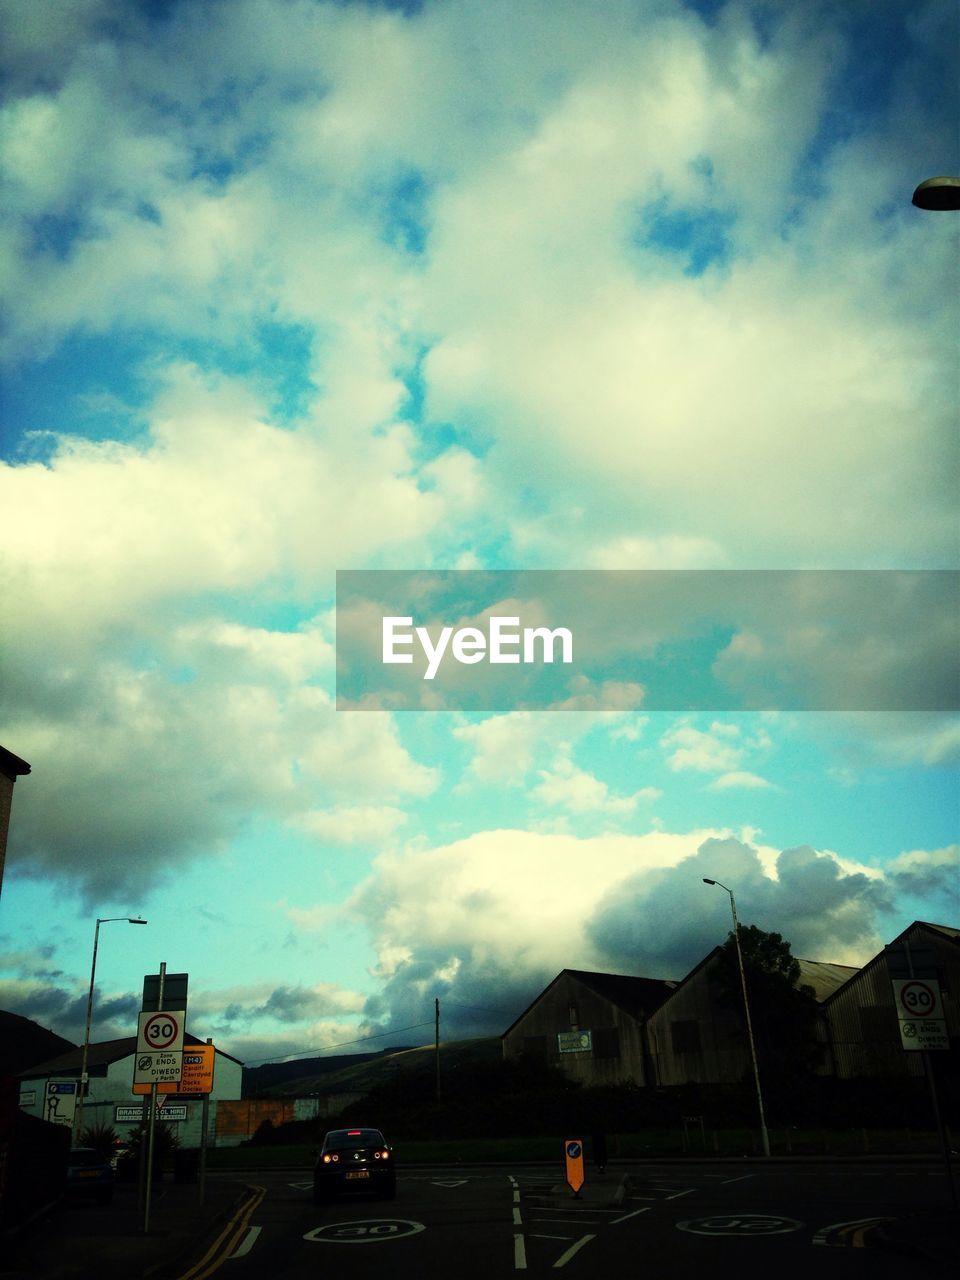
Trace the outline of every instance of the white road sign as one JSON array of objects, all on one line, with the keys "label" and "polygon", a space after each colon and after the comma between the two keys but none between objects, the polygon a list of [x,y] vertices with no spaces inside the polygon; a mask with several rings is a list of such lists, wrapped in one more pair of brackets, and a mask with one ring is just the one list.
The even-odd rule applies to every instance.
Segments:
[{"label": "white road sign", "polygon": [[137,1053],[134,1060],[134,1084],[168,1083],[180,1081],[182,1072],[182,1053],[158,1052]]},{"label": "white road sign", "polygon": [[140,1012],[138,1023],[137,1054],[156,1052],[181,1053],[183,1048],[185,1017],[185,1010],[172,1010],[159,1012]]},{"label": "white road sign", "polygon": [[949,1041],[938,981],[930,978],[895,979],[892,984],[900,1031],[902,1048],[908,1051],[949,1050]]}]

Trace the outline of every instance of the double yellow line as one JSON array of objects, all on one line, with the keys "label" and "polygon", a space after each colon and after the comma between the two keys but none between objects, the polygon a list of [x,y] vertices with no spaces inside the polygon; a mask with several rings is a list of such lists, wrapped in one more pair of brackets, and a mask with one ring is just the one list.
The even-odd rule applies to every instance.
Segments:
[{"label": "double yellow line", "polygon": [[205,1280],[231,1256],[249,1229],[250,1219],[264,1197],[267,1188],[259,1186],[248,1186],[249,1194],[238,1207],[202,1258],[179,1277],[179,1280]]}]

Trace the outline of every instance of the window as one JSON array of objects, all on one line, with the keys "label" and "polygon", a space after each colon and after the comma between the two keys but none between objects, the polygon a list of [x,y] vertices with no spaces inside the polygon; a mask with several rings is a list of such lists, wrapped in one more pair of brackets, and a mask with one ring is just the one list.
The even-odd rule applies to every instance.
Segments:
[{"label": "window", "polygon": [[579,1029],[579,1016],[578,1005],[575,1003],[571,1003],[568,1008],[569,1023],[572,1030],[576,1030]]}]

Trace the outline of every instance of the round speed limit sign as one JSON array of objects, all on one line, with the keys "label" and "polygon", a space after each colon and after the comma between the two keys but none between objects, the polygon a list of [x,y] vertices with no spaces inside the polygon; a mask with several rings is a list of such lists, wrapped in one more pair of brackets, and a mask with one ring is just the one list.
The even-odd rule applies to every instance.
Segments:
[{"label": "round speed limit sign", "polygon": [[899,1019],[928,1019],[942,1017],[940,1006],[939,984],[936,980],[924,979],[899,980],[895,985]]},{"label": "round speed limit sign", "polygon": [[183,1011],[161,1011],[140,1014],[137,1053],[150,1052],[177,1052],[182,1049],[184,1025],[185,1020]]},{"label": "round speed limit sign", "polygon": [[169,1049],[176,1041],[179,1029],[177,1021],[166,1013],[157,1013],[147,1020],[144,1026],[143,1033],[144,1039],[150,1047],[156,1050]]}]

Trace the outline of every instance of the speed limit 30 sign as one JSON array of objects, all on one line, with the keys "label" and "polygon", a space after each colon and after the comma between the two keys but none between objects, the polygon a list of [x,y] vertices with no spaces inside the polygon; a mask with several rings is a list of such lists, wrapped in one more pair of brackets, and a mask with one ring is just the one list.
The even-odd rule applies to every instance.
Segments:
[{"label": "speed limit 30 sign", "polygon": [[160,1052],[181,1052],[183,1048],[185,1015],[185,1011],[140,1012],[138,1025],[137,1053]]},{"label": "speed limit 30 sign", "polygon": [[137,1044],[134,1062],[134,1085],[176,1083],[181,1078],[185,1019],[185,1011],[181,1010],[165,1011],[144,1011],[139,1014]]},{"label": "speed limit 30 sign", "polygon": [[895,979],[892,984],[903,1049],[910,1051],[949,1049],[949,1044],[938,980],[926,978]]}]

